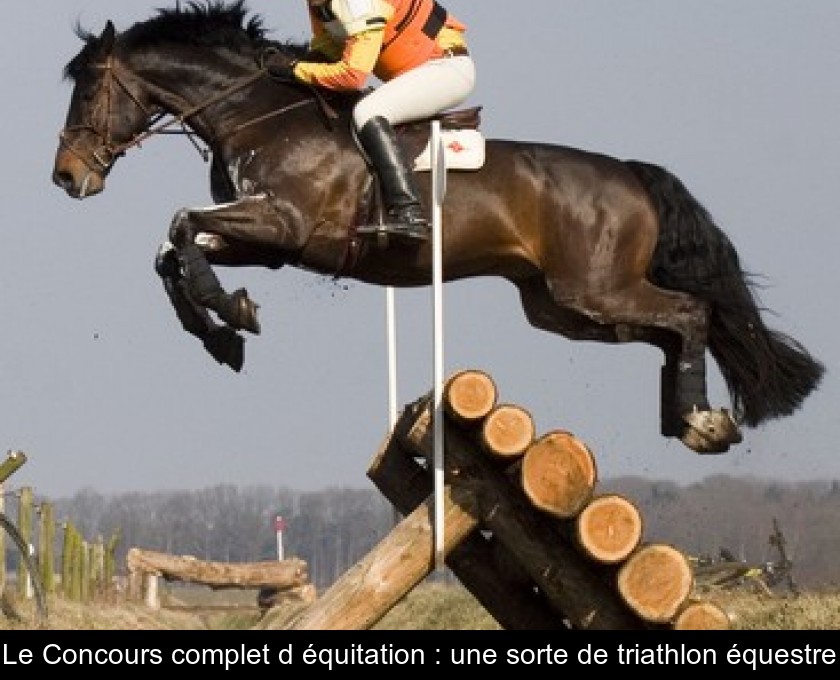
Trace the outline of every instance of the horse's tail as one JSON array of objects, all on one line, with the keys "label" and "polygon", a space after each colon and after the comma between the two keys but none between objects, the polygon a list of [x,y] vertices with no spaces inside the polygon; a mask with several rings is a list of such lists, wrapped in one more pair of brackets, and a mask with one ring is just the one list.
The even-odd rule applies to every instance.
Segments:
[{"label": "horse's tail", "polygon": [[825,368],[791,337],[768,328],[763,322],[750,277],[743,272],[735,248],[706,210],[689,192],[678,178],[664,169],[647,163],[628,161],[629,165],[646,188],[659,214],[660,231],[649,274],[654,283],[668,289],[683,291],[705,301],[710,308],[709,350],[716,361],[727,386],[736,418],[754,427],[764,421],[792,414],[818,385]]}]

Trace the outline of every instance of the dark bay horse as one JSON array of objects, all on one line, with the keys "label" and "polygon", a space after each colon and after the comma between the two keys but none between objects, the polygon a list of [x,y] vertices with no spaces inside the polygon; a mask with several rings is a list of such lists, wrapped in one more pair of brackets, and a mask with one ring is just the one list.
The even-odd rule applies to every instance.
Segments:
[{"label": "dark bay horse", "polygon": [[[432,283],[432,243],[386,245],[359,237],[356,227],[376,221],[376,183],[350,132],[349,116],[357,95],[339,95],[272,78],[265,68],[267,49],[280,59],[301,57],[306,47],[267,40],[260,16],[251,16],[243,3],[207,2],[166,9],[118,34],[110,21],[99,35],[77,30],[84,45],[64,70],[75,85],[54,165],[53,180],[75,199],[99,194],[117,158],[153,135],[178,128],[213,153],[210,175],[214,206],[178,210],[155,264],[183,328],[198,337],[216,360],[239,371],[243,362],[241,330],[258,333],[257,307],[244,290],[224,291],[212,266],[291,266],[374,284],[407,287]],[[480,169],[450,172],[442,215],[443,276],[446,281],[483,276],[503,277],[518,289],[527,320],[535,327],[572,339],[608,343],[643,342],[663,350],[660,431],[701,453],[720,453],[741,440],[740,428],[793,414],[820,382],[824,368],[794,339],[767,327],[733,244],[674,175],[658,166],[550,144],[490,139]],[[709,406],[706,385],[706,350],[718,364],[731,398],[731,410]],[[419,150],[428,132],[429,120],[402,127],[405,145]],[[430,182],[422,182],[428,207]]]}]

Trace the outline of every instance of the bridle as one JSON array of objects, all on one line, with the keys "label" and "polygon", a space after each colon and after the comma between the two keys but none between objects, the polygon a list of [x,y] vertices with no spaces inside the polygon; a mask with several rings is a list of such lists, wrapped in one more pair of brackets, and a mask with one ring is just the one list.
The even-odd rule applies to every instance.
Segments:
[{"label": "bridle", "polygon": [[[99,88],[107,87],[105,123],[104,131],[100,129],[91,121],[63,128],[59,134],[60,145],[82,161],[93,172],[107,172],[117,159],[133,147],[139,147],[142,142],[155,135],[169,133],[186,134],[207,161],[207,152],[199,149],[187,121],[203,110],[221,101],[268,74],[264,66],[240,79],[208,99],[166,120],[161,120],[167,115],[162,112],[149,110],[130,89],[118,74],[113,56],[109,55],[104,63],[93,64],[93,68],[104,70],[106,74]],[[124,142],[116,142],[112,137],[111,125],[114,85],[125,93],[137,108],[141,110],[148,122],[145,128]],[[311,103],[318,103],[324,113],[325,104],[318,95],[280,108],[241,124],[226,134],[231,134],[251,125]],[[89,130],[102,141],[89,156],[74,146],[69,134]],[[181,129],[170,129],[177,124]]]},{"label": "bridle", "polygon": [[[106,89],[106,106],[104,131],[91,120],[82,124],[66,127],[59,133],[60,144],[78,158],[92,171],[101,172],[107,171],[113,164],[127,149],[139,144],[149,130],[149,126],[126,143],[117,143],[112,138],[111,126],[114,84],[118,86],[143,113],[152,126],[157,119],[156,114],[148,110],[115,72],[114,59],[110,54],[104,63],[93,64],[92,68],[105,71],[105,75],[100,85],[100,89]],[[87,155],[75,147],[69,135],[81,131],[90,131],[102,141],[90,154],[95,166]]]}]

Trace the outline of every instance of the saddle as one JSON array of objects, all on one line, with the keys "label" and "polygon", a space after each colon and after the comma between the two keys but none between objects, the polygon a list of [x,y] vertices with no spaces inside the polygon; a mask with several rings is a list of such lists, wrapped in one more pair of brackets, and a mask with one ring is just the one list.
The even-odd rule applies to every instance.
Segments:
[{"label": "saddle", "polygon": [[443,112],[432,117],[398,125],[394,128],[408,158],[414,158],[414,171],[429,171],[431,167],[431,122],[435,120],[440,122],[442,147],[443,145],[446,170],[476,170],[483,166],[485,153],[485,140],[483,134],[479,131],[481,106]]}]

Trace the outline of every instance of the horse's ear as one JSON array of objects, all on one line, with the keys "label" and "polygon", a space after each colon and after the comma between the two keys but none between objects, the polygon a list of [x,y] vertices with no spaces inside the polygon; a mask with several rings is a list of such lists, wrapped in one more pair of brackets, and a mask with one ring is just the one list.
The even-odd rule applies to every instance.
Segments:
[{"label": "horse's ear", "polygon": [[112,51],[115,40],[116,34],[115,26],[111,20],[108,20],[99,38],[99,44],[100,50],[106,53],[110,53]]}]

